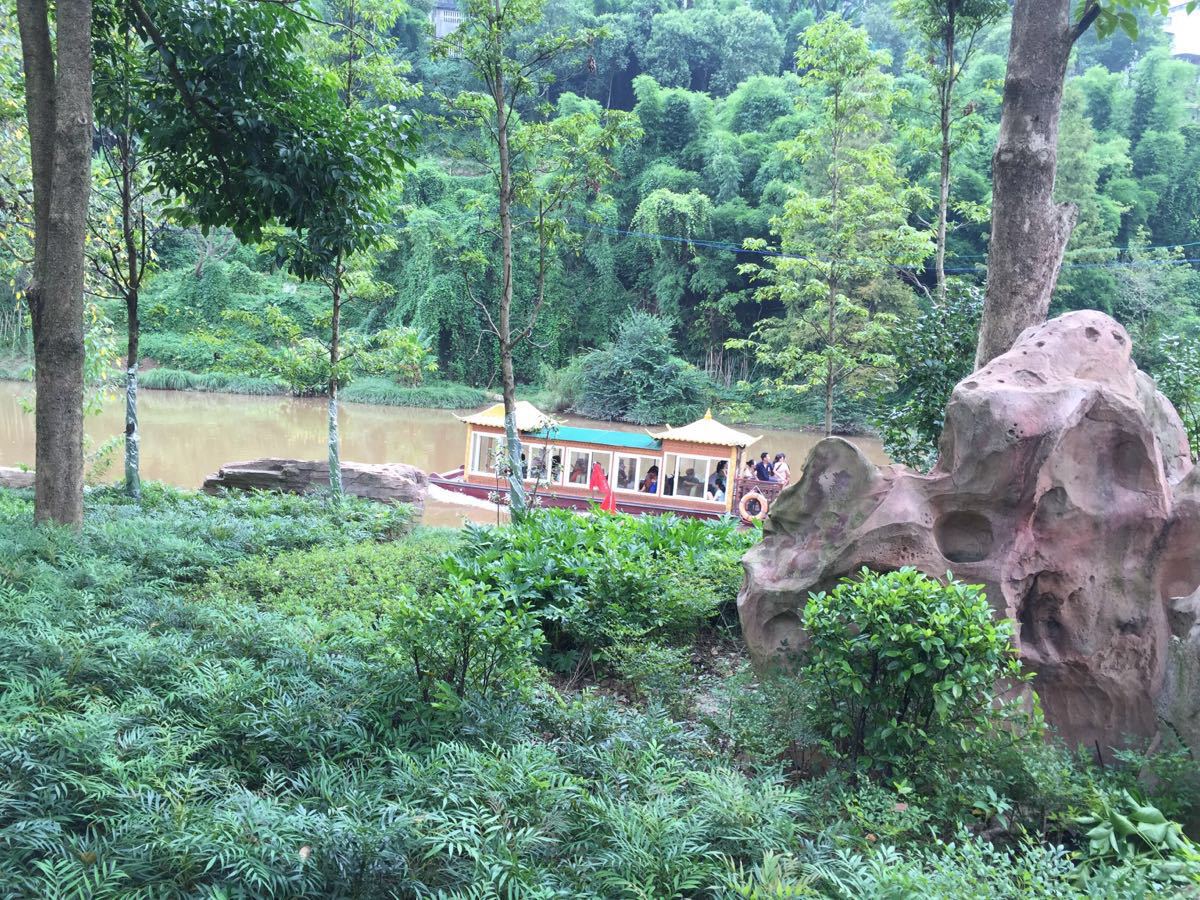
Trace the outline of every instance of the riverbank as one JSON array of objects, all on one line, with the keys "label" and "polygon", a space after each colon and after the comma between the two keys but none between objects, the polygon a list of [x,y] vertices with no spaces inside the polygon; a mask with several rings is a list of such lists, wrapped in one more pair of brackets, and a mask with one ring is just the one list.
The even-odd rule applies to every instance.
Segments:
[{"label": "riverbank", "polygon": [[[382,377],[361,377],[342,389],[340,397],[344,403],[421,409],[474,410],[500,400],[499,393],[455,382],[435,381],[412,387],[401,386]],[[292,395],[281,380],[218,372],[194,372],[164,367],[153,367],[140,372],[139,384],[142,389],[203,393],[217,393],[263,397],[288,397]],[[815,416],[806,410],[785,410],[773,407],[752,407],[746,410],[743,404],[736,404],[726,409],[713,408],[721,420],[732,426],[818,433],[820,427]],[[31,382],[32,378],[31,362],[20,358],[0,357],[0,381]],[[518,389],[518,397],[556,414],[552,395],[540,386],[523,386]],[[868,429],[855,425],[837,430],[842,435],[870,435]],[[628,424],[588,419],[606,425]]]}]

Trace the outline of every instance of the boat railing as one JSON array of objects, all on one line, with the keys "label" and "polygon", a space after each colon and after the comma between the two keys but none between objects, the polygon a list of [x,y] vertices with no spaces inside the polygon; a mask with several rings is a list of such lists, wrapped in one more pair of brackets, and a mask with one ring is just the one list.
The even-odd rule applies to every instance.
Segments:
[{"label": "boat railing", "polygon": [[756,493],[764,498],[769,506],[773,505],[776,500],[787,485],[779,482],[765,482],[753,477],[738,477],[735,482],[735,490],[732,507],[735,512],[739,509],[742,498],[751,493]]}]

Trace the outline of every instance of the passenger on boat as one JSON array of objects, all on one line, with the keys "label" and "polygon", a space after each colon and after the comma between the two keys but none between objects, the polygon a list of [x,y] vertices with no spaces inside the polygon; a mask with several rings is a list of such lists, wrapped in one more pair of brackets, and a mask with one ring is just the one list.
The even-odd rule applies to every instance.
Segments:
[{"label": "passenger on boat", "polygon": [[562,463],[561,457],[559,454],[555,454],[551,460],[551,480],[557,483],[559,480],[561,475]]},{"label": "passenger on boat", "polygon": [[586,485],[588,481],[586,465],[586,457],[581,456],[576,458],[569,474],[568,481],[573,484],[581,484]]},{"label": "passenger on boat", "polygon": [[755,476],[759,481],[768,482],[777,482],[779,479],[775,477],[769,453],[765,451],[760,454],[759,462],[755,465]]},{"label": "passenger on boat", "polygon": [[634,475],[627,469],[625,461],[621,460],[617,475],[617,487],[623,489],[629,489],[632,485]]},{"label": "passenger on boat", "polygon": [[700,479],[697,476],[694,468],[688,468],[685,473],[679,480],[679,493],[689,496],[700,497],[704,486]]},{"label": "passenger on boat", "polygon": [[749,479],[756,479],[756,469],[754,459],[747,459],[743,471],[743,477]]},{"label": "passenger on boat", "polygon": [[639,486],[639,491],[652,494],[657,494],[659,469],[657,465],[652,465],[648,471],[645,477]]},{"label": "passenger on boat", "polygon": [[774,461],[772,467],[775,478],[780,482],[786,484],[790,483],[790,467],[787,462],[785,453],[780,452],[775,455]]},{"label": "passenger on boat", "polygon": [[727,461],[720,461],[717,465],[716,470],[709,479],[708,486],[708,492],[713,500],[718,501],[724,501],[727,488],[726,470],[728,465]]}]

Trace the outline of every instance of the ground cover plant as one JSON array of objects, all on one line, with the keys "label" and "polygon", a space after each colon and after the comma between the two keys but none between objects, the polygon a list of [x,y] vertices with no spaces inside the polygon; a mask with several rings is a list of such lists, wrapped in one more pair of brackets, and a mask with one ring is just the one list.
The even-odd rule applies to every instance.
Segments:
[{"label": "ground cover plant", "polygon": [[[718,522],[537,513],[521,529],[413,530],[406,510],[349,501],[257,495],[214,498],[147,485],[140,508],[111,488],[90,492],[82,532],[32,527],[29,494],[0,491],[0,826],[0,896],[57,898],[353,896],[560,897],[1129,897],[1185,891],[1195,875],[1192,844],[1157,808],[1184,808],[1149,796],[1137,780],[1007,729],[981,735],[969,755],[954,740],[921,751],[919,767],[897,755],[887,777],[823,766],[818,759],[828,722],[801,720],[811,696],[792,675],[731,677],[697,664],[736,589],[736,558],[757,535]],[[633,659],[655,665],[673,651],[695,696],[667,713],[660,688],[624,692],[582,673],[577,689],[553,688],[546,670],[557,652],[594,652],[598,674],[636,668],[612,648],[631,646],[630,628],[658,650]],[[1129,813],[1150,832],[1100,846],[1100,816],[1116,828]],[[680,578],[697,601],[670,598]],[[623,570],[643,565],[649,574],[620,579]],[[891,582],[871,581],[874,596]]]}]

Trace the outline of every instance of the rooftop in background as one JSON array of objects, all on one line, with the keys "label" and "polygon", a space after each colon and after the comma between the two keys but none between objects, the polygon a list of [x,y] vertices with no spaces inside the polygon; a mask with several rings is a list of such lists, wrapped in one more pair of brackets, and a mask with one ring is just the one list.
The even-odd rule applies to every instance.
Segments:
[{"label": "rooftop in background", "polygon": [[712,418],[711,411],[707,411],[704,417],[690,424],[676,428],[670,428],[653,436],[661,440],[672,440],[721,446],[734,446],[744,448],[761,439],[733,429]]},{"label": "rooftop in background", "polygon": [[1200,10],[1189,15],[1186,10],[1186,3],[1180,2],[1171,4],[1168,22],[1164,29],[1171,37],[1171,51],[1173,56],[1195,63],[1200,63]]}]

